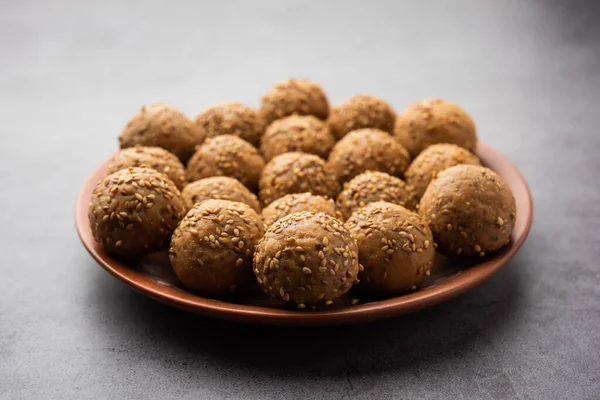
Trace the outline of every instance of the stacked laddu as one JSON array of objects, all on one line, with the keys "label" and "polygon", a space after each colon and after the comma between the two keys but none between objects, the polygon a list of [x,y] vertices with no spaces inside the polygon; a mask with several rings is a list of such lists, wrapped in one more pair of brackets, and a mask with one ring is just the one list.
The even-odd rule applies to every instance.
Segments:
[{"label": "stacked laddu", "polygon": [[206,296],[218,297],[258,286],[270,297],[299,310],[329,306],[350,290],[369,298],[386,298],[420,289],[432,272],[436,251],[452,257],[486,256],[509,243],[516,219],[515,201],[507,183],[495,172],[482,166],[476,154],[477,136],[472,118],[458,105],[441,99],[431,99],[411,104],[398,115],[389,103],[372,95],[358,94],[331,108],[323,87],[306,79],[293,79],[275,84],[262,97],[258,110],[234,101],[205,108],[193,121],[172,106],[157,104],[145,106],[128,122],[119,139],[121,148],[108,165],[104,178],[97,184],[90,203],[89,216],[93,236],[106,252],[121,257],[136,257],[150,252],[167,250],[174,272],[184,286]]}]

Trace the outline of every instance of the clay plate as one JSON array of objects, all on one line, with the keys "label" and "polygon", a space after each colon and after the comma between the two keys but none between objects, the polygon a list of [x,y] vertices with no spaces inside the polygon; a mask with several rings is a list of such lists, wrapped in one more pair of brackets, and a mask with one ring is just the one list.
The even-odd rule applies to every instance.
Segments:
[{"label": "clay plate", "polygon": [[431,275],[423,288],[413,293],[388,299],[351,305],[352,294],[345,296],[331,307],[318,310],[297,310],[286,308],[279,303],[265,299],[259,295],[217,300],[203,297],[184,288],[179,284],[171,270],[165,253],[156,253],[135,261],[126,262],[110,257],[93,239],[87,214],[92,192],[97,182],[102,176],[110,159],[105,160],[86,180],[77,198],[75,214],[77,232],[86,249],[99,264],[112,275],[144,294],[164,303],[192,312],[206,316],[244,322],[277,325],[337,325],[371,321],[417,311],[448,300],[465,292],[489,278],[510,260],[524,243],[532,222],[532,201],[529,189],[523,177],[510,161],[486,144],[479,142],[477,152],[484,165],[494,170],[507,181],[516,199],[517,219],[510,244],[498,252],[487,257],[470,260],[450,259],[438,255]]}]

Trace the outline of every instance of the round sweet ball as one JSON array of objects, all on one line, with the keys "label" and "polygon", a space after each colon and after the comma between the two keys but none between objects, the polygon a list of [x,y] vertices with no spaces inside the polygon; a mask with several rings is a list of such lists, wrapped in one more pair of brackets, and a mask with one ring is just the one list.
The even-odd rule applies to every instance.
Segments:
[{"label": "round sweet ball", "polygon": [[331,198],[335,198],[340,190],[340,185],[324,160],[315,155],[297,152],[291,152],[279,155],[273,158],[265,167],[259,182],[259,197],[264,205],[267,205],[275,200],[288,194],[309,192],[315,195],[325,196]]},{"label": "round sweet ball", "polygon": [[190,182],[213,176],[227,176],[232,177],[238,180],[251,190],[255,190],[264,165],[264,160],[256,148],[244,140],[234,135],[222,135],[208,139],[203,145],[199,146],[189,162],[187,168],[187,177]]},{"label": "round sweet ball", "polygon": [[254,146],[258,146],[264,129],[263,123],[260,118],[256,110],[237,102],[229,102],[224,104],[214,105],[202,111],[195,120],[196,124],[206,138],[211,138],[216,136],[229,134],[238,136]]},{"label": "round sweet ball", "polygon": [[137,146],[120,150],[112,159],[107,167],[106,176],[123,169],[134,167],[140,167],[151,168],[168,176],[180,190],[187,184],[186,178],[185,167],[175,155],[164,149],[159,147]]},{"label": "round sweet ball", "polygon": [[297,212],[305,211],[316,212],[322,212],[333,217],[339,218],[341,215],[336,209],[335,203],[332,199],[328,199],[322,196],[314,195],[310,193],[297,193],[286,195],[274,201],[262,210],[262,217],[266,227],[271,226],[274,222],[287,215]]},{"label": "round sweet ball", "polygon": [[360,262],[364,268],[359,275],[360,283],[357,287],[366,293],[375,296],[391,296],[417,289],[430,273],[434,261],[435,253],[432,232],[424,221],[416,214],[399,205],[385,202],[374,202],[356,211],[346,223],[346,227],[357,241],[358,245]]},{"label": "round sweet ball", "polygon": [[185,211],[181,195],[175,184],[165,175],[153,169],[134,167],[120,170],[99,181],[93,192],[88,214],[92,233],[96,241],[102,245],[106,252],[118,255],[129,256],[159,250],[168,244],[171,236],[179,221],[184,216]]},{"label": "round sweet ball", "polygon": [[267,125],[276,120],[291,115],[312,115],[323,120],[327,119],[329,112],[329,104],[325,93],[321,86],[306,79],[290,79],[290,80],[277,83],[262,97],[260,112],[261,117]]},{"label": "round sweet ball", "polygon": [[334,136],[332,136],[326,123],[313,116],[304,116],[292,115],[275,121],[267,127],[261,143],[261,151],[266,161],[270,160],[277,155],[294,151],[314,154],[326,159],[335,142]]},{"label": "round sweet ball", "polygon": [[342,192],[338,196],[336,204],[345,219],[348,219],[354,211],[370,203],[382,201],[400,205],[410,209],[414,209],[417,203],[412,188],[399,178],[390,175],[386,173],[374,171],[368,171],[355,177],[344,185]]},{"label": "round sweet ball", "polygon": [[261,206],[255,194],[254,194],[240,182],[234,178],[222,176],[206,178],[191,183],[184,187],[181,193],[186,209],[189,210],[196,204],[211,199],[220,199],[243,203],[248,205],[259,214],[261,211]]},{"label": "round sweet ball", "polygon": [[393,133],[394,124],[396,116],[395,112],[389,104],[383,100],[370,95],[358,94],[343,102],[337,106],[332,108],[328,121],[328,124],[333,134],[339,139],[348,133],[355,130],[367,128],[378,129],[385,132]]},{"label": "round sweet ball", "polygon": [[328,163],[341,183],[345,183],[357,175],[370,170],[384,172],[394,176],[401,176],[410,163],[410,157],[406,149],[391,136],[383,131],[372,129],[361,129],[349,133],[336,144],[329,155]]},{"label": "round sweet ball", "polygon": [[195,205],[185,216],[173,234],[169,255],[172,267],[177,277],[185,286],[207,295],[223,295],[245,287],[252,282],[252,260],[254,249],[264,232],[263,224],[261,218],[251,207],[243,203],[212,199]]},{"label": "round sweet ball", "polygon": [[440,99],[431,99],[409,105],[402,113],[397,116],[394,131],[396,137],[408,150],[412,157],[416,157],[419,153],[432,144],[441,143],[450,143],[455,144],[473,152],[477,142],[476,130],[473,120],[464,110],[454,103]]},{"label": "round sweet ball", "polygon": [[204,140],[203,134],[189,118],[179,111],[172,107],[164,104],[152,104],[148,106],[143,106],[139,112],[129,121],[119,137],[120,147],[125,148],[132,147],[136,145],[161,147],[175,154],[184,164],[193,153],[195,146],[201,144]]},{"label": "round sweet ball", "polygon": [[431,182],[420,201],[419,212],[432,229],[439,251],[446,255],[455,255],[466,256],[481,255],[498,250],[509,242],[516,218],[516,205],[511,190],[501,177],[488,168],[472,165],[458,165],[444,170]]},{"label": "round sweet ball", "polygon": [[405,179],[413,188],[418,199],[420,199],[431,181],[436,177],[438,173],[447,168],[462,164],[481,165],[478,157],[465,149],[453,144],[442,143],[429,146],[418,155],[413,161],[405,173]]},{"label": "round sweet ball", "polygon": [[278,220],[268,229],[258,245],[254,257],[254,273],[258,282],[269,297],[285,301],[299,308],[314,307],[331,304],[339,297],[348,291],[357,280],[359,269],[356,241],[351,237],[348,231],[339,220],[324,213],[314,213],[305,211],[288,215]]}]

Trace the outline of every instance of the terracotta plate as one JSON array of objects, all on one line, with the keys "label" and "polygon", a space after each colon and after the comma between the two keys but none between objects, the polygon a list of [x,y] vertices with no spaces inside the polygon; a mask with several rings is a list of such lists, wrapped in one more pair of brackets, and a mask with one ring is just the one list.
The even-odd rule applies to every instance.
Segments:
[{"label": "terracotta plate", "polygon": [[203,297],[187,290],[178,283],[171,271],[166,254],[156,253],[134,262],[124,263],[107,255],[93,239],[87,214],[93,188],[104,172],[109,159],[105,161],[89,176],[80,192],[77,200],[75,214],[77,230],[84,245],[93,258],[112,275],[139,291],[157,300],[201,315],[244,322],[277,325],[329,325],[346,324],[370,321],[416,311],[445,301],[465,292],[489,278],[514,256],[525,241],[532,222],[532,202],[529,189],[523,177],[510,161],[486,144],[479,142],[477,152],[483,164],[494,170],[508,182],[516,199],[517,217],[511,243],[500,251],[487,257],[470,261],[452,260],[439,256],[429,280],[423,288],[413,293],[380,301],[352,304],[352,294],[346,296],[329,308],[313,311],[285,309],[281,304],[267,300],[258,295],[217,300]]}]

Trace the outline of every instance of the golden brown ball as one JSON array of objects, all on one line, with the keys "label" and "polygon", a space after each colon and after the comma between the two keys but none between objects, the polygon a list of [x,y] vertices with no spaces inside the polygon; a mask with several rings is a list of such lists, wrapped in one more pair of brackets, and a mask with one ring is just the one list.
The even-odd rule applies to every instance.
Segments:
[{"label": "golden brown ball", "polygon": [[288,215],[278,220],[268,229],[258,245],[254,257],[254,273],[260,285],[269,297],[291,303],[299,308],[312,307],[331,304],[339,297],[348,291],[357,280],[359,266],[356,242],[339,220],[324,213],[314,213],[305,211]]},{"label": "golden brown ball", "polygon": [[344,219],[348,219],[354,211],[370,203],[381,201],[389,202],[395,204],[401,205],[409,209],[414,209],[417,203],[412,188],[399,178],[390,175],[386,173],[374,171],[368,171],[355,177],[344,185],[342,192],[338,195],[336,205],[343,215]]},{"label": "golden brown ball", "polygon": [[206,140],[204,144],[198,147],[196,151],[190,160],[187,167],[187,177],[190,182],[209,177],[216,176],[227,176],[232,177],[238,180],[251,190],[255,190],[264,165],[264,160],[256,148],[244,140],[234,135],[221,135]]},{"label": "golden brown ball", "polygon": [[431,181],[443,170],[452,166],[463,164],[480,165],[479,158],[465,149],[453,144],[442,143],[429,146],[418,155],[413,161],[405,173],[406,182],[410,184],[415,190],[415,195],[420,199]]},{"label": "golden brown ball", "polygon": [[111,160],[107,168],[105,176],[109,175],[122,169],[133,167],[142,167],[151,168],[167,175],[180,190],[187,184],[186,178],[185,167],[177,157],[172,153],[160,147],[137,146],[120,150]]},{"label": "golden brown ball", "polygon": [[334,136],[332,136],[326,123],[313,116],[304,116],[292,115],[275,121],[267,127],[261,143],[261,151],[266,161],[270,160],[276,156],[288,152],[301,152],[313,154],[326,159],[335,142]]},{"label": "golden brown ball", "polygon": [[175,154],[184,164],[193,153],[195,147],[204,141],[204,135],[189,118],[179,111],[172,107],[164,104],[152,104],[148,106],[143,106],[139,112],[129,121],[119,137],[120,147],[125,148],[132,147],[136,145],[161,147]]},{"label": "golden brown ball", "polygon": [[208,200],[194,206],[185,216],[173,234],[169,255],[173,269],[179,280],[186,286],[207,295],[223,295],[240,289],[252,282],[252,260],[254,249],[264,232],[262,220],[256,212],[246,204],[224,200]]},{"label": "golden brown ball", "polygon": [[184,187],[181,193],[185,205],[187,210],[191,209],[195,204],[212,199],[220,199],[243,203],[248,205],[259,214],[261,211],[261,207],[256,195],[240,182],[234,178],[222,176],[206,178],[191,183]]},{"label": "golden brown ball", "polygon": [[498,250],[509,242],[516,218],[516,207],[515,200],[509,187],[501,177],[488,168],[472,165],[458,165],[444,170],[431,182],[420,201],[419,213],[426,221],[433,232],[439,251],[447,255],[457,255],[466,256],[481,255]]},{"label": "golden brown ball", "polygon": [[476,130],[473,120],[464,110],[454,103],[440,99],[431,99],[409,105],[404,111],[397,116],[394,131],[395,136],[407,149],[412,157],[416,157],[419,153],[432,144],[441,143],[450,143],[455,144],[474,153],[477,141]]},{"label": "golden brown ball", "polygon": [[262,217],[266,227],[271,226],[274,222],[283,217],[290,214],[301,211],[322,212],[333,217],[339,218],[341,215],[336,209],[335,202],[331,199],[309,193],[297,193],[286,195],[274,201],[262,210]]},{"label": "golden brown ball", "polygon": [[227,103],[214,105],[202,111],[196,118],[195,122],[198,127],[206,138],[211,138],[216,136],[229,134],[238,136],[254,146],[258,146],[264,129],[263,123],[256,110],[237,102],[229,102]]},{"label": "golden brown ball", "polygon": [[133,167],[120,170],[100,180],[94,189],[89,207],[89,217],[92,233],[95,239],[109,253],[128,256],[159,250],[168,244],[172,233],[185,212],[181,195],[174,183],[163,174],[153,169]]},{"label": "golden brown ball", "polygon": [[359,94],[348,99],[332,109],[328,120],[328,124],[332,132],[338,140],[349,132],[360,129],[369,128],[377,129],[392,134],[396,115],[391,106],[385,101],[374,96]]},{"label": "golden brown ball", "polygon": [[429,274],[434,261],[435,253],[432,232],[424,221],[416,214],[399,205],[385,202],[374,202],[356,211],[346,223],[346,227],[357,241],[359,252],[359,261],[365,269],[359,273],[360,283],[357,287],[369,295],[379,296],[391,296],[401,294],[418,288]]},{"label": "golden brown ball", "polygon": [[278,119],[291,115],[312,115],[323,120],[327,119],[329,112],[329,104],[325,93],[321,86],[306,79],[292,79],[276,83],[262,98],[260,113],[262,119],[267,125]]},{"label": "golden brown ball", "polygon": [[329,156],[328,163],[341,183],[345,183],[357,175],[370,170],[384,172],[394,176],[401,176],[410,163],[410,157],[406,149],[391,136],[383,131],[372,129],[361,129],[349,133],[336,143]]},{"label": "golden brown ball", "polygon": [[259,197],[264,205],[267,205],[273,201],[287,194],[309,192],[316,195],[326,196],[330,198],[335,198],[340,190],[340,185],[331,170],[326,164],[324,160],[315,155],[297,152],[291,152],[279,155],[273,158],[265,167],[259,182]]}]

